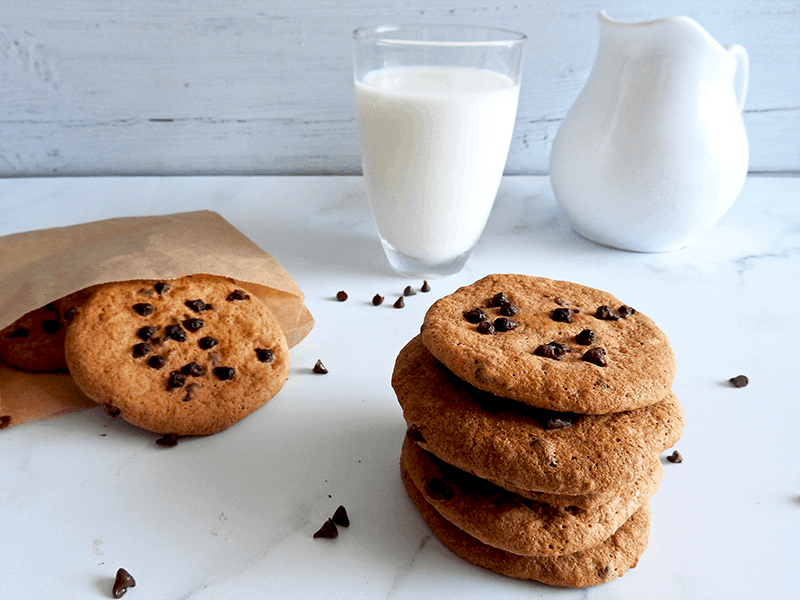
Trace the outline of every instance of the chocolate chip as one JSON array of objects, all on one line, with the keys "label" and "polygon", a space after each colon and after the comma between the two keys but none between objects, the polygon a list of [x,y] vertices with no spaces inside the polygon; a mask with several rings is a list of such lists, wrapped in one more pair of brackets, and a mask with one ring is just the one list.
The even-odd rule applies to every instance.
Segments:
[{"label": "chocolate chip", "polygon": [[585,346],[596,344],[598,340],[597,336],[594,331],[589,329],[585,329],[578,334],[575,339],[576,342],[581,345],[587,345]]},{"label": "chocolate chip", "polygon": [[501,305],[499,311],[502,316],[512,317],[518,314],[519,310],[516,306],[509,302]]},{"label": "chocolate chip", "polygon": [[336,297],[338,301],[343,302],[347,300],[348,296],[346,292],[344,291],[339,291],[336,295]]},{"label": "chocolate chip", "polygon": [[469,322],[475,324],[479,323],[482,321],[488,321],[489,319],[488,315],[480,308],[476,307],[467,311],[463,313],[464,318]]},{"label": "chocolate chip", "polygon": [[548,430],[556,430],[565,428],[573,425],[573,418],[566,416],[562,415],[553,417],[547,419],[545,423],[545,428]]},{"label": "chocolate chip", "polygon": [[406,437],[411,441],[419,443],[425,443],[425,439],[421,431],[417,425],[413,424],[407,428]]},{"label": "chocolate chip", "polygon": [[495,308],[500,307],[504,304],[509,304],[510,302],[503,292],[499,292],[490,299],[487,304],[489,308]]},{"label": "chocolate chip", "polygon": [[619,319],[619,317],[613,309],[606,305],[602,305],[597,308],[595,315],[596,318],[602,320],[609,320],[614,321]]},{"label": "chocolate chip", "polygon": [[237,289],[230,293],[226,300],[229,301],[236,301],[249,300],[250,296],[243,290]]},{"label": "chocolate chip", "polygon": [[572,351],[571,349],[564,345],[554,341],[547,344],[541,345],[534,350],[533,354],[537,356],[548,358],[556,360],[561,360],[561,358],[564,354]]},{"label": "chocolate chip", "polygon": [[333,523],[339,526],[345,527],[349,527],[350,523],[349,517],[345,508],[343,505],[340,505],[333,514],[332,519]]},{"label": "chocolate chip", "polygon": [[597,347],[587,350],[582,357],[582,360],[601,367],[605,367],[607,363],[606,362],[606,353],[605,349]]},{"label": "chocolate chip", "polygon": [[422,285],[420,289],[421,292],[425,293],[430,292],[431,288],[427,280],[424,280]]},{"label": "chocolate chip", "polygon": [[197,318],[191,318],[183,321],[183,325],[185,329],[192,333],[196,332],[204,326],[204,320]]},{"label": "chocolate chip", "polygon": [[18,328],[8,334],[7,338],[11,339],[12,338],[24,338],[28,337],[30,331],[26,328]]},{"label": "chocolate chip", "polygon": [[130,587],[135,587],[136,583],[133,577],[124,568],[118,569],[112,591],[114,598],[122,598]]},{"label": "chocolate chip", "polygon": [[411,286],[406,286],[403,293],[404,296],[411,296],[416,295],[416,293]]},{"label": "chocolate chip", "polygon": [[118,417],[121,413],[120,409],[110,404],[104,404],[103,407],[105,411],[110,417],[114,418]]},{"label": "chocolate chip", "polygon": [[186,376],[197,377],[202,376],[205,372],[205,368],[200,364],[196,362],[191,362],[181,367],[181,373]]},{"label": "chocolate chip", "polygon": [[321,361],[322,360],[317,360],[313,368],[313,372],[319,374],[326,374],[330,371],[325,367]]},{"label": "chocolate chip", "polygon": [[520,323],[511,319],[507,317],[500,317],[495,320],[493,325],[496,331],[507,332],[519,327]]},{"label": "chocolate chip", "polygon": [[171,288],[170,284],[166,282],[157,282],[154,286],[155,291],[160,295],[167,293]]},{"label": "chocolate chip", "polygon": [[132,307],[135,312],[141,316],[147,316],[153,313],[155,309],[153,305],[149,303],[137,303]]},{"label": "chocolate chip", "polygon": [[672,463],[678,464],[683,462],[683,460],[682,456],[676,449],[672,454],[667,456],[667,460]]},{"label": "chocolate chip", "polygon": [[60,322],[56,320],[49,319],[42,322],[42,326],[46,333],[50,335],[54,334],[60,330],[61,326]]},{"label": "chocolate chip", "polygon": [[202,388],[202,385],[195,383],[190,383],[185,386],[186,393],[181,400],[185,402],[192,400],[194,397],[195,391]]},{"label": "chocolate chip", "polygon": [[454,495],[452,487],[440,478],[433,478],[427,483],[426,488],[427,495],[432,499],[438,501],[446,501],[452,499]]},{"label": "chocolate chip", "polygon": [[201,349],[207,350],[216,346],[219,342],[217,339],[210,336],[205,336],[198,341],[198,344]]},{"label": "chocolate chip", "polygon": [[213,305],[209,304],[204,301],[200,299],[194,300],[189,300],[184,303],[187,307],[194,311],[194,312],[199,313],[213,309]]},{"label": "chocolate chip", "polygon": [[380,294],[376,294],[372,299],[372,303],[374,306],[378,306],[383,303],[384,299],[384,297],[379,295]]},{"label": "chocolate chip", "polygon": [[739,375],[728,380],[733,387],[740,388],[747,386],[750,380],[744,375]]},{"label": "chocolate chip", "polygon": [[553,310],[551,317],[553,321],[569,323],[573,322],[574,313],[571,309],[567,308],[558,308]]},{"label": "chocolate chip", "polygon": [[170,325],[165,328],[165,340],[170,339],[174,340],[178,342],[182,342],[186,341],[186,331],[179,325]]},{"label": "chocolate chip", "polygon": [[156,440],[156,444],[166,447],[175,447],[178,443],[178,437],[175,433],[170,433],[163,436],[163,437]]},{"label": "chocolate chip", "polygon": [[159,369],[163,368],[166,364],[166,360],[163,356],[156,355],[148,359],[148,365],[155,369]]},{"label": "chocolate chip", "polygon": [[494,325],[488,321],[481,321],[478,325],[476,329],[477,332],[484,335],[494,335],[496,332]]},{"label": "chocolate chip", "polygon": [[395,302],[393,306],[398,309],[403,308],[405,305],[404,299],[401,295]]},{"label": "chocolate chip", "polygon": [[272,349],[268,349],[256,348],[255,352],[256,352],[258,360],[261,362],[266,363],[272,362],[274,359],[274,352]]},{"label": "chocolate chip", "polygon": [[235,368],[229,367],[221,366],[223,367],[215,367],[213,370],[214,375],[219,379],[223,381],[227,381],[233,379],[235,375]]},{"label": "chocolate chip", "polygon": [[620,318],[626,318],[636,313],[635,309],[627,305],[623,305],[618,308],[617,312]]},{"label": "chocolate chip", "polygon": [[149,341],[158,330],[159,328],[156,326],[144,326],[137,331],[137,337],[144,341]]},{"label": "chocolate chip", "polygon": [[142,342],[134,345],[132,351],[132,356],[135,358],[141,358],[149,354],[153,347],[149,343]]},{"label": "chocolate chip", "polygon": [[328,519],[322,526],[318,531],[313,534],[313,538],[324,538],[333,539],[338,536],[338,530],[336,525],[332,519]]},{"label": "chocolate chip", "polygon": [[78,312],[77,308],[75,307],[71,307],[66,311],[64,312],[63,317],[65,321],[70,322],[77,316]]},{"label": "chocolate chip", "polygon": [[11,425],[12,419],[13,418],[9,415],[4,415],[0,416],[0,430],[7,428]]},{"label": "chocolate chip", "polygon": [[186,382],[186,376],[180,371],[175,370],[170,373],[168,381],[168,389],[180,388],[184,386]]}]

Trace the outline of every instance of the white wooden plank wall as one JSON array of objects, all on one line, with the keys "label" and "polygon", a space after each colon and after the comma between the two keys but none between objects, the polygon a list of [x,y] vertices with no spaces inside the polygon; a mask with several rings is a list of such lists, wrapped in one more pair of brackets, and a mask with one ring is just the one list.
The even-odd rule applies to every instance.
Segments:
[{"label": "white wooden plank wall", "polygon": [[360,173],[352,105],[350,31],[357,26],[385,22],[446,22],[480,24],[523,30],[529,37],[520,106],[507,174],[546,174],[551,141],[560,123],[587,78],[595,56],[598,38],[597,11],[604,7],[614,19],[637,20],[679,14],[693,17],[721,43],[740,43],[748,49],[751,62],[750,90],[745,109],[753,172],[800,172],[800,3],[796,0],[605,0],[534,1],[478,0],[222,0],[0,0],[0,176],[156,174],[348,174]]}]

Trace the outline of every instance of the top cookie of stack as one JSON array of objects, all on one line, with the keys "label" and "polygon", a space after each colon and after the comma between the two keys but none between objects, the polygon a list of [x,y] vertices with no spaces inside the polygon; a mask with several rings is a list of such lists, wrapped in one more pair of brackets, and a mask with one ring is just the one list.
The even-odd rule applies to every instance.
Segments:
[{"label": "top cookie of stack", "polygon": [[611,294],[574,283],[520,275],[497,274],[488,276],[437,301],[426,314],[421,332],[422,340],[427,350],[457,376],[479,389],[540,408],[585,414],[603,414],[640,408],[659,402],[670,392],[676,369],[675,358],[666,335],[647,316],[625,305]]}]

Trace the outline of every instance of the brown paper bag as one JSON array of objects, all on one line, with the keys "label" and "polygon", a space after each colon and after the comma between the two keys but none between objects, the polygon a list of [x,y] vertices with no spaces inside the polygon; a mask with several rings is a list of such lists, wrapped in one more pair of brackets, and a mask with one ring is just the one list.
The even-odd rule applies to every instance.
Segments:
[{"label": "brown paper bag", "polygon": [[[21,233],[0,237],[0,329],[5,328],[24,314],[74,292],[96,284],[133,279],[172,279],[190,274],[203,273],[231,277],[242,287],[265,302],[281,324],[290,347],[300,342],[314,327],[313,318],[305,306],[302,291],[278,262],[212,210],[162,216],[119,218],[66,227]],[[0,429],[34,419],[48,418],[96,405],[77,388],[67,373],[33,373],[20,371],[0,363]]]}]

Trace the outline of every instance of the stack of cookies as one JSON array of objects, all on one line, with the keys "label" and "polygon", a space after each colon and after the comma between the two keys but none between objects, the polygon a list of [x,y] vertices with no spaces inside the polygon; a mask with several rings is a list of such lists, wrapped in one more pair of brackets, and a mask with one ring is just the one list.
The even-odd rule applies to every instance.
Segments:
[{"label": "stack of cookies", "polygon": [[288,345],[281,326],[264,302],[239,287],[233,279],[214,275],[198,274],[164,281],[130,280],[93,286],[28,313],[0,332],[0,359],[18,369],[37,371],[68,369],[79,389],[110,413],[146,430],[173,436],[208,435],[223,430],[266,403],[280,390],[288,375],[290,364]]},{"label": "stack of cookies", "polygon": [[585,587],[613,580],[636,565],[648,542],[650,518],[649,501],[663,478],[660,454],[678,441],[684,424],[680,402],[671,391],[676,363],[667,337],[649,318],[604,292],[572,283],[520,275],[491,275],[436,302],[426,313],[421,332],[400,351],[391,380],[408,426],[401,456],[401,473],[406,490],[426,522],[443,544],[465,560],[504,575],[558,586]]}]

